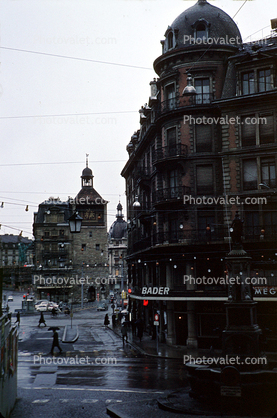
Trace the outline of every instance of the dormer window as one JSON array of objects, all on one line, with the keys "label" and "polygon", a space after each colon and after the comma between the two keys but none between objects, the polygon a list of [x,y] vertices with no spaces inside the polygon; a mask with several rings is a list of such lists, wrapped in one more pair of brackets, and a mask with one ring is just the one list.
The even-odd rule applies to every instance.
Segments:
[{"label": "dormer window", "polygon": [[210,23],[206,20],[202,18],[194,22],[194,23],[192,26],[194,33],[194,43],[195,41],[198,45],[199,44],[207,42],[209,29],[210,27]]},{"label": "dormer window", "polygon": [[196,34],[195,38],[198,39],[202,39],[200,40],[207,39],[207,29],[205,24],[203,23],[199,23],[196,28]]},{"label": "dormer window", "polygon": [[171,32],[169,32],[168,37],[168,49],[174,48],[173,47],[173,33]]}]

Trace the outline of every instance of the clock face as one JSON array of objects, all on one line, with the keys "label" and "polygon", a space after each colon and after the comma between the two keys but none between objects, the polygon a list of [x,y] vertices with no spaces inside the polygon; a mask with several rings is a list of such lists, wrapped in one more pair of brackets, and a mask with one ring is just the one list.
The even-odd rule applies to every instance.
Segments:
[{"label": "clock face", "polygon": [[96,220],[96,213],[93,211],[89,209],[85,211],[83,217],[84,220]]},{"label": "clock face", "polygon": [[99,212],[97,212],[91,209],[87,209],[82,213],[82,217],[84,221],[102,222],[103,220],[103,213]]}]

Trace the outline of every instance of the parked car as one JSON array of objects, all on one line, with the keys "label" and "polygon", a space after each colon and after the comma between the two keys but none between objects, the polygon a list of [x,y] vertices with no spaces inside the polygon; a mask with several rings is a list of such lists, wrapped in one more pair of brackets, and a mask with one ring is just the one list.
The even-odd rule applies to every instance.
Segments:
[{"label": "parked car", "polygon": [[104,311],[108,310],[108,305],[106,303],[102,303],[97,307],[97,311]]},{"label": "parked car", "polygon": [[8,300],[7,298],[8,302],[13,302],[13,296],[9,295],[11,296],[8,296]]}]

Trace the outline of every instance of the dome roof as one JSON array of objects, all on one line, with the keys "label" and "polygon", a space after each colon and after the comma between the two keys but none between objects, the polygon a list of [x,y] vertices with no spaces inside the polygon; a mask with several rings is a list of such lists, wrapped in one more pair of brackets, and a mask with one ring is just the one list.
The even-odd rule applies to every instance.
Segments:
[{"label": "dome roof", "polygon": [[109,233],[109,239],[113,239],[117,240],[121,239],[125,237],[126,239],[127,235],[127,222],[122,219],[123,218],[119,218],[115,221],[114,221],[110,228]]},{"label": "dome roof", "polygon": [[82,177],[92,177],[93,175],[92,170],[88,167],[87,167],[83,169],[82,173]]},{"label": "dome roof", "polygon": [[[217,40],[220,46],[220,39],[224,39],[226,44],[235,45],[242,42],[240,32],[237,26],[231,17],[221,9],[212,5],[205,0],[198,0],[198,2],[193,6],[187,9],[176,18],[169,29],[172,29],[176,34],[177,47],[181,47],[185,44],[191,45],[191,41],[184,38],[186,36],[193,38],[195,37],[195,28],[197,23],[204,23],[208,28],[208,37]],[[234,38],[236,41],[230,41],[230,38]]]}]

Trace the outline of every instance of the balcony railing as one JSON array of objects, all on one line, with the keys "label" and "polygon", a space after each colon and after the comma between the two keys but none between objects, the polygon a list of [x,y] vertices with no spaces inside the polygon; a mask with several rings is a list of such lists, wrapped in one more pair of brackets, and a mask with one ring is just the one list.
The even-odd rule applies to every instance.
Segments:
[{"label": "balcony railing", "polygon": [[189,98],[189,103],[184,106],[183,98],[178,96],[161,102],[160,106],[160,110],[158,113],[162,114],[165,113],[175,110],[179,108],[185,107],[193,105],[193,106],[202,105],[207,105],[211,103],[214,99],[214,94],[212,93],[201,93],[203,94],[198,94]]},{"label": "balcony railing", "polygon": [[153,162],[154,163],[161,160],[179,157],[187,157],[188,153],[188,149],[187,145],[181,144],[174,144],[176,145],[167,146],[156,149],[152,156]]},{"label": "balcony railing", "polygon": [[[159,245],[178,244],[188,245],[195,244],[193,245],[209,244],[217,242],[225,243],[229,243],[230,233],[227,226],[213,226],[210,231],[203,229],[192,229],[188,230],[184,229],[166,231],[155,233],[150,236],[138,239],[130,239],[130,243],[128,253],[140,251],[153,246]],[[266,241],[275,240],[277,232],[277,225],[264,227],[256,226],[245,227],[244,229],[242,238],[243,242],[248,241]]]},{"label": "balcony railing", "polygon": [[170,201],[183,200],[184,195],[186,195],[190,194],[190,188],[186,186],[178,186],[174,187],[157,190],[152,193],[152,203],[154,204],[160,202]]}]

